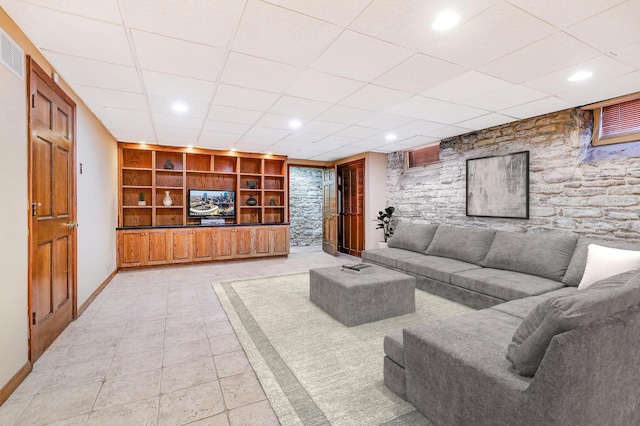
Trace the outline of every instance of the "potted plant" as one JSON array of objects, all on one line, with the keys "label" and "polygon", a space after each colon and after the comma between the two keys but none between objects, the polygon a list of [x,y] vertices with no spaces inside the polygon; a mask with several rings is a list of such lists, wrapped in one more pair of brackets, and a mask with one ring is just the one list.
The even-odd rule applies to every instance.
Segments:
[{"label": "potted plant", "polygon": [[393,234],[394,229],[391,225],[391,219],[395,209],[393,206],[389,206],[382,211],[379,211],[378,216],[376,220],[378,223],[376,229],[382,229],[384,234],[384,242],[379,242],[379,248],[385,248],[388,244],[388,240]]},{"label": "potted plant", "polygon": [[142,192],[139,193],[139,198],[138,205],[141,206],[146,206],[145,196],[146,195]]}]

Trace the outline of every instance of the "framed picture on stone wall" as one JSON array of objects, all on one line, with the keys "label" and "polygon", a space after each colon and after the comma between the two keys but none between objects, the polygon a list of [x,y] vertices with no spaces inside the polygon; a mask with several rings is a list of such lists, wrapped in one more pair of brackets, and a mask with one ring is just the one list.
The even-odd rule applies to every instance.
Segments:
[{"label": "framed picture on stone wall", "polygon": [[529,219],[529,150],[506,155],[469,159],[466,163],[466,216]]}]

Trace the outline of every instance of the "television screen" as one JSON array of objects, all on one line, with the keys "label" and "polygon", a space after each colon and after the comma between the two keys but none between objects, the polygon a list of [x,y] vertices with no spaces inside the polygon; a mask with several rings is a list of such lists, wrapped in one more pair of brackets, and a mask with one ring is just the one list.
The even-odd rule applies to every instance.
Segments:
[{"label": "television screen", "polygon": [[190,189],[188,192],[189,206],[189,217],[194,218],[235,218],[235,191],[213,190]]}]

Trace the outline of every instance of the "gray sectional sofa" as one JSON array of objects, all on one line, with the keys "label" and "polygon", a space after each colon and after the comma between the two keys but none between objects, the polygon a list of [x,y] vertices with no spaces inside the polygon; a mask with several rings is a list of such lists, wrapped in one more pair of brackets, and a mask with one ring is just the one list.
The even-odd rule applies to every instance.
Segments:
[{"label": "gray sectional sofa", "polygon": [[625,243],[593,240],[569,235],[529,234],[400,222],[386,249],[363,251],[363,261],[395,269],[416,277],[416,287],[480,309],[471,313],[398,331],[385,337],[384,381],[390,389],[413,405],[435,425],[640,425],[640,271],[631,271],[601,281],[584,290],[577,289],[585,269],[588,245],[592,243],[617,248],[638,248]]}]

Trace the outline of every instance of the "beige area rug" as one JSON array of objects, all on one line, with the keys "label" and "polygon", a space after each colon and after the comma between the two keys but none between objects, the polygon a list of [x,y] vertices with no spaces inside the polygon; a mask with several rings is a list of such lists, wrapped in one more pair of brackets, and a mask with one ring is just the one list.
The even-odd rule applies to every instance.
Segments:
[{"label": "beige area rug", "polygon": [[431,425],[428,421],[410,405],[388,390],[383,382],[383,339],[386,334],[415,324],[433,321],[472,311],[471,308],[416,289],[416,313],[348,328],[309,301],[309,273],[294,274],[230,281],[212,284],[282,425]]}]

